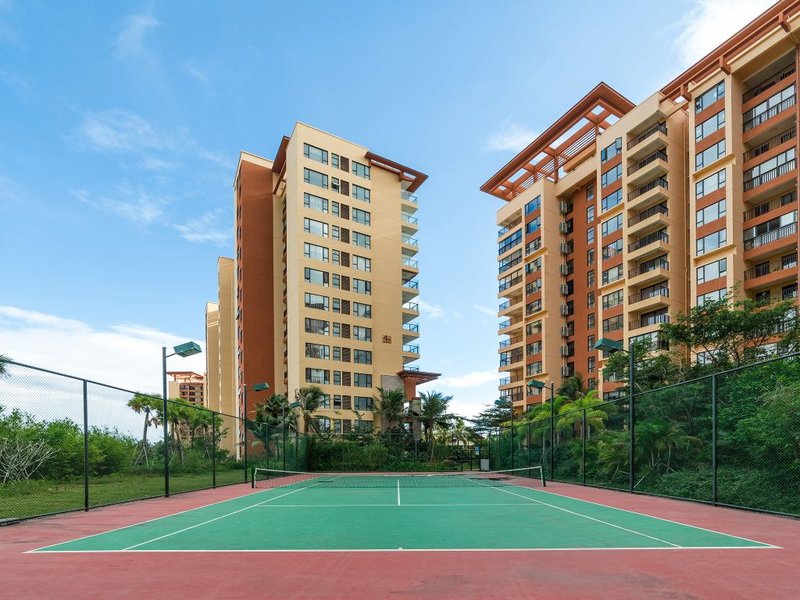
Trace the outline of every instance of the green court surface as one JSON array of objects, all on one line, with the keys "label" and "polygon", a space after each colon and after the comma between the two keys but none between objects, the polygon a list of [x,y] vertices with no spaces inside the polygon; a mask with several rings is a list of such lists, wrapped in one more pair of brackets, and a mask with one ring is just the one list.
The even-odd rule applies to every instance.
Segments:
[{"label": "green court surface", "polygon": [[440,488],[435,479],[427,479],[421,485],[406,478],[385,476],[378,487],[320,486],[315,478],[266,489],[228,500],[119,529],[35,550],[39,552],[185,551],[423,551],[641,549],[722,548],[767,548],[771,545],[551,493],[545,489],[509,484],[464,480],[454,485],[449,477]]}]

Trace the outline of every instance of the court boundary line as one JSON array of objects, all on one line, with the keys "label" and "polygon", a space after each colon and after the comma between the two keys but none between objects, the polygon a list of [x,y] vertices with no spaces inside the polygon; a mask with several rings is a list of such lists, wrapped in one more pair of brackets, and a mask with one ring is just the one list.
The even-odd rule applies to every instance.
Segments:
[{"label": "court boundary line", "polygon": [[138,549],[130,550],[126,549],[114,550],[62,550],[44,551],[39,554],[58,554],[153,553],[355,553],[428,552],[432,553],[441,552],[554,552],[563,551],[567,552],[590,551],[670,551],[693,550],[774,550],[783,548],[775,546],[768,546],[669,546],[619,547],[569,547],[515,548],[455,548],[451,549],[425,548],[376,548],[324,549],[186,549]]},{"label": "court boundary line", "polygon": [[[533,488],[527,488],[520,486],[515,486],[521,489],[531,489],[536,493],[543,493],[555,496],[566,498],[599,506],[655,519],[674,524],[729,537],[746,541],[778,549],[784,549],[779,546],[733,534],[719,531],[666,518],[657,516],[650,514],[614,506],[595,501],[578,498],[572,496],[559,494],[549,490],[540,490]],[[725,507],[714,507],[717,508],[727,508]],[[607,490],[611,492],[617,490]],[[678,500],[680,503],[685,501]]]}]

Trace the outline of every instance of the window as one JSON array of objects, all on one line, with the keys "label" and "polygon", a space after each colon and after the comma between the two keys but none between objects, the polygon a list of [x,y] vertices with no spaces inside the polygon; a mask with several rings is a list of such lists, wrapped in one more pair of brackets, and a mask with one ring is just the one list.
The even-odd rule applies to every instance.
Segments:
[{"label": "window", "polygon": [[369,272],[371,271],[371,259],[369,258],[353,255],[352,258],[352,266],[354,269]]},{"label": "window", "polygon": [[596,364],[596,358],[594,357],[588,357],[587,372],[591,373],[595,372]]},{"label": "window", "polygon": [[312,219],[304,218],[304,231],[310,234],[328,238],[329,227],[327,223],[322,222]]},{"label": "window", "polygon": [[699,153],[696,154],[696,163],[695,168],[700,169],[707,165],[709,165],[725,155],[726,151],[726,141],[724,139]]},{"label": "window", "polygon": [[330,355],[330,347],[327,345],[311,343],[305,343],[305,356],[309,358],[325,359],[325,360],[329,359]]},{"label": "window", "polygon": [[701,266],[696,269],[697,277],[697,283],[703,283],[724,276],[727,271],[727,258],[723,258],[711,263]]},{"label": "window", "polygon": [[698,113],[725,96],[725,86],[724,81],[720,81],[720,82],[697,98],[695,100],[695,112]]},{"label": "window", "polygon": [[324,271],[306,267],[304,270],[304,279],[305,283],[313,284],[317,285],[328,286],[329,280],[329,273]]},{"label": "window", "polygon": [[619,330],[623,328],[623,315],[619,315],[617,316],[608,318],[603,320],[602,328],[604,333]]},{"label": "window", "polygon": [[602,306],[604,310],[617,306],[622,304],[624,300],[624,290],[617,290],[619,291],[612,292],[603,296],[602,301]]},{"label": "window", "polygon": [[330,331],[330,322],[325,320],[321,320],[309,318],[305,318],[305,333],[312,333],[322,335],[329,335]]},{"label": "window", "polygon": [[541,320],[537,320],[533,322],[526,325],[526,335],[539,335],[542,331]]},{"label": "window", "polygon": [[352,197],[365,202],[370,202],[370,190],[356,184],[352,184]]},{"label": "window", "polygon": [[592,329],[594,328],[596,324],[596,320],[595,313],[589,313],[587,317],[587,327],[588,329]]},{"label": "window", "polygon": [[586,211],[587,213],[587,223],[590,223],[594,221],[595,215],[595,205],[590,205],[592,206],[588,206]]},{"label": "window", "polygon": [[318,384],[330,384],[330,371],[326,369],[306,368],[305,371],[306,378],[305,379],[307,383]]},{"label": "window", "polygon": [[358,317],[371,318],[371,305],[358,302],[353,302],[352,307],[353,315]]},{"label": "window", "polygon": [[601,150],[601,162],[605,162],[609,160],[618,154],[622,151],[622,138],[616,138],[614,142]]},{"label": "window", "polygon": [[522,242],[522,230],[517,230],[512,234],[503,239],[498,242],[498,255],[505,253],[516,245]]},{"label": "window", "polygon": [[364,341],[368,342],[372,340],[371,334],[372,332],[371,328],[367,327],[357,326],[353,326],[352,331],[353,335],[353,339],[359,341]]},{"label": "window", "polygon": [[[372,397],[366,396],[355,396],[353,399],[353,406],[355,410],[362,411],[373,411],[373,401]],[[369,420],[365,423],[371,423]]]},{"label": "window", "polygon": [[525,234],[529,234],[533,233],[539,229],[541,225],[541,217],[537,216],[525,225]]},{"label": "window", "polygon": [[698,199],[725,186],[726,180],[726,171],[723,169],[696,183],[696,196]]},{"label": "window", "polygon": [[372,388],[372,374],[357,373],[353,373],[353,383],[355,387]]},{"label": "window", "polygon": [[726,228],[718,231],[701,238],[696,241],[696,251],[697,257],[725,245],[727,241],[727,235]]},{"label": "window", "polygon": [[595,227],[591,227],[587,229],[587,243],[591,244],[592,243],[594,242],[595,238]]},{"label": "window", "polygon": [[[795,86],[794,84],[773,95],[748,111],[744,113],[743,118],[745,122],[745,131],[749,123],[751,128],[763,122],[772,116],[769,111],[776,114],[794,104],[786,101],[795,97]],[[761,117],[764,113],[768,113],[765,117]],[[784,103],[783,107],[779,106]]]},{"label": "window", "polygon": [[305,157],[327,165],[328,163],[328,152],[324,150],[306,143],[304,143],[304,155]]},{"label": "window", "polygon": [[322,310],[328,310],[329,304],[329,297],[310,293],[305,293],[304,295],[305,307],[312,308]]},{"label": "window", "polygon": [[703,306],[705,302],[713,301],[718,301],[724,299],[726,296],[726,291],[723,287],[723,289],[716,290],[702,295],[697,296],[697,306]]},{"label": "window", "polygon": [[619,179],[622,175],[622,164],[620,163],[615,167],[601,174],[601,187],[606,187],[610,185]]},{"label": "window", "polygon": [[602,223],[602,237],[605,237],[614,232],[622,228],[623,224],[623,215],[619,214]]},{"label": "window", "polygon": [[699,141],[723,127],[725,123],[725,111],[723,110],[715,115],[695,126],[695,131],[696,141]]},{"label": "window", "polygon": [[353,244],[360,247],[367,248],[367,249],[371,248],[371,238],[369,235],[357,232],[354,231],[352,235]]},{"label": "window", "polygon": [[372,352],[367,350],[361,350],[355,349],[353,352],[353,362],[357,364],[372,364]]},{"label": "window", "polygon": [[696,213],[696,223],[698,227],[711,222],[726,215],[726,200],[723,199],[703,209],[698,210]]},{"label": "window", "polygon": [[366,165],[359,163],[355,161],[352,161],[352,173],[357,176],[370,180],[370,167]]},{"label": "window", "polygon": [[352,213],[352,220],[360,224],[369,226],[370,224],[371,216],[369,212],[357,208],[353,208]]},{"label": "window", "polygon": [[304,168],[304,182],[313,185],[320,187],[324,189],[328,189],[328,176],[322,173],[306,168]]},{"label": "window", "polygon": [[540,208],[541,204],[541,196],[536,196],[533,200],[529,201],[525,206],[524,214],[527,215],[531,213]]},{"label": "window", "polygon": [[[587,295],[587,308],[593,308],[595,305],[595,293],[593,292],[588,292]],[[593,286],[594,282],[593,280],[592,284]]]},{"label": "window", "polygon": [[353,278],[352,283],[352,290],[357,293],[368,295],[371,295],[371,282],[364,280]]},{"label": "window", "polygon": [[[755,186],[748,187],[748,183],[755,179],[758,179],[755,185],[761,185],[772,178],[761,180],[760,176],[765,175],[769,172],[782,166],[794,160],[796,155],[796,148],[791,148],[760,164],[747,171],[744,172],[744,176],[745,190],[750,189]],[[788,171],[776,173],[781,175]]]},{"label": "window", "polygon": [[340,158],[338,154],[334,153],[331,156],[331,163],[332,167],[336,168],[340,168]]},{"label": "window", "polygon": [[328,248],[306,242],[304,245],[304,257],[312,259],[321,261],[328,262],[329,258],[329,252]]},{"label": "window", "polygon": [[617,205],[622,201],[623,197],[622,189],[620,188],[614,192],[602,198],[601,203],[601,212],[604,212],[612,208]]},{"label": "window", "polygon": [[624,244],[622,238],[602,247],[602,257],[604,261],[623,252],[623,248]]},{"label": "window", "polygon": [[328,200],[324,198],[307,193],[304,193],[304,205],[305,207],[319,212],[326,213],[328,212]]},{"label": "window", "polygon": [[586,190],[586,197],[587,201],[593,201],[595,197],[594,190],[594,185],[595,184],[591,183],[587,185]]},{"label": "window", "polygon": [[587,272],[587,286],[588,288],[592,288],[594,286],[595,282],[595,272],[594,270],[590,270],[588,271]]},{"label": "window", "polygon": [[602,284],[605,285],[619,280],[623,278],[623,265],[619,265],[603,271],[602,276]]},{"label": "window", "polygon": [[587,251],[587,266],[592,265],[594,264],[595,260],[595,250],[596,249],[592,248],[588,250]]}]

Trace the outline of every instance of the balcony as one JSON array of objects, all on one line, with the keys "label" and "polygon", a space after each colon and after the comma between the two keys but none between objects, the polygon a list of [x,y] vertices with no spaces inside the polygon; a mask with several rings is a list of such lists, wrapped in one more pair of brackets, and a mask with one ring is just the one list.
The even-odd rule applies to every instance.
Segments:
[{"label": "balcony", "polygon": [[513,287],[522,283],[523,279],[522,275],[517,275],[506,279],[500,282],[498,286],[498,293],[501,293]]},{"label": "balcony", "polygon": [[650,261],[633,268],[628,271],[628,285],[640,285],[661,279],[665,279],[669,277],[669,262],[664,259],[657,259],[654,261]]},{"label": "balcony", "polygon": [[669,213],[667,206],[663,204],[658,204],[642,211],[631,217],[628,221],[628,234],[640,234],[650,229],[662,227],[666,226],[668,222],[667,218]]},{"label": "balcony", "polygon": [[792,128],[761,143],[753,147],[749,150],[743,153],[743,162],[745,163],[757,157],[762,155],[776,147],[789,141],[796,137],[796,128],[792,127]]},{"label": "balcony", "polygon": [[525,340],[522,336],[517,336],[506,340],[501,340],[499,343],[499,347],[500,349],[504,348],[521,343]]},{"label": "balcony", "polygon": [[522,218],[518,217],[510,223],[505,226],[500,228],[498,231],[497,238],[501,237],[515,228],[521,223],[521,219]]},{"label": "balcony", "polygon": [[402,289],[403,301],[406,302],[419,295],[419,285],[418,281],[414,280],[409,280],[402,283]]},{"label": "balcony", "polygon": [[403,323],[407,323],[418,317],[420,313],[418,303],[414,302],[405,302],[402,306],[402,319]]},{"label": "balcony", "polygon": [[628,179],[627,183],[633,185],[639,185],[656,177],[666,174],[668,169],[667,155],[664,150],[659,149],[651,153],[629,167],[628,172]]},{"label": "balcony", "polygon": [[498,326],[498,330],[500,334],[507,333],[509,332],[503,330],[509,330],[517,327],[521,327],[522,323],[522,317],[517,317],[515,318],[511,318],[505,319],[499,322]]},{"label": "balcony", "polygon": [[662,253],[666,251],[666,246],[669,242],[669,237],[665,230],[661,230],[646,235],[629,244],[628,249],[628,258],[631,260],[637,260],[656,253]]},{"label": "balcony", "polygon": [[511,307],[511,303],[510,299],[500,303],[498,307],[498,311],[501,312]]},{"label": "balcony", "polygon": [[511,365],[522,362],[524,356],[523,352],[519,351],[520,352],[512,352],[509,354],[501,354],[499,363],[499,367],[506,369]]},{"label": "balcony", "polygon": [[411,214],[402,211],[401,215],[402,231],[407,234],[415,234],[418,230],[418,218],[411,215]]},{"label": "balcony", "polygon": [[[403,324],[403,330],[411,334],[419,334],[419,325],[415,323],[405,323],[407,324]],[[405,332],[404,335],[406,335]]]},{"label": "balcony", "polygon": [[772,119],[791,108],[796,104],[796,95],[792,95],[773,106],[765,111],[753,116],[743,122],[743,132],[747,132]]},{"label": "balcony", "polygon": [[743,104],[775,86],[778,83],[784,80],[794,74],[797,66],[793,63],[783,69],[774,75],[759,83],[743,94],[742,99]]},{"label": "balcony", "polygon": [[777,261],[769,262],[758,265],[744,272],[745,288],[747,290],[764,287],[771,287],[783,283],[796,280],[798,276],[798,270],[797,255],[795,254]]},{"label": "balcony", "polygon": [[666,147],[667,143],[667,128],[665,122],[660,122],[642,132],[628,142],[627,146],[628,158],[636,158],[647,154],[658,148]]},{"label": "balcony", "polygon": [[797,244],[797,222],[790,223],[779,228],[765,233],[744,241],[745,260],[751,260],[779,252],[783,249]]},{"label": "balcony", "polygon": [[758,175],[745,180],[743,185],[744,187],[744,201],[749,202],[759,200],[767,196],[777,194],[790,189],[795,185],[795,178],[791,175],[796,168],[796,158],[790,160]]},{"label": "balcony", "polygon": [[639,187],[628,193],[628,208],[644,208],[667,198],[668,185],[667,178],[660,177]]},{"label": "balcony", "polygon": [[638,310],[645,310],[653,306],[663,304],[667,304],[669,296],[669,288],[665,285],[657,287],[643,290],[638,293],[628,296],[629,307],[636,305],[642,305],[635,308]]},{"label": "balcony", "polygon": [[403,353],[408,354],[419,355],[419,345],[403,344],[402,349]]},{"label": "balcony", "polygon": [[746,222],[768,214],[785,206],[796,203],[797,198],[795,192],[790,192],[792,193],[785,194],[768,202],[759,205],[744,212],[743,217],[744,222]]},{"label": "balcony", "polygon": [[401,237],[401,239],[402,243],[408,246],[418,247],[418,240],[409,235],[405,234],[404,233]]},{"label": "balcony", "polygon": [[411,270],[418,271],[418,260],[403,256],[402,260],[403,270]]},{"label": "balcony", "polygon": [[654,325],[668,324],[670,321],[669,313],[649,316],[638,320],[631,321],[629,324],[629,329],[634,330]]}]

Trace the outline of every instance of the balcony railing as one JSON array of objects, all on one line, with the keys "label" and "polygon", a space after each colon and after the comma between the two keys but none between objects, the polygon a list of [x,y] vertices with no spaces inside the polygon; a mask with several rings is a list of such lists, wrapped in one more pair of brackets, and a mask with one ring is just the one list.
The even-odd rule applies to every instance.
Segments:
[{"label": "balcony railing", "polygon": [[777,229],[757,236],[751,239],[744,241],[744,247],[745,251],[753,249],[778,240],[790,236],[797,234],[797,223],[791,223]]},{"label": "balcony railing", "polygon": [[744,181],[744,191],[748,191],[763,184],[773,180],[794,170],[796,165],[796,159],[792,159],[749,180]]},{"label": "balcony railing", "polygon": [[772,211],[792,203],[796,202],[796,194],[793,192],[757,206],[744,212],[742,217],[746,221],[764,215]]},{"label": "balcony railing", "polygon": [[628,169],[628,176],[630,176],[646,166],[651,163],[659,159],[667,161],[667,154],[662,150],[656,150],[656,151],[647,156]]},{"label": "balcony railing", "polygon": [[660,177],[642,186],[635,190],[631,191],[628,195],[628,199],[632,200],[656,188],[657,187],[661,187],[668,190],[668,182],[664,177]]},{"label": "balcony railing", "polygon": [[660,241],[665,243],[669,243],[669,236],[663,231],[664,230],[652,233],[637,240],[629,245],[629,252],[633,252],[644,247]]},{"label": "balcony railing", "polygon": [[414,246],[418,246],[418,241],[417,239],[407,235],[403,235],[402,238],[402,242],[405,244]]},{"label": "balcony railing", "polygon": [[667,314],[659,314],[632,321],[629,324],[629,329],[633,330],[657,324],[668,324],[670,321],[670,316]]},{"label": "balcony railing", "polygon": [[667,207],[660,204],[642,211],[629,219],[628,224],[629,227],[634,225],[654,215],[659,214],[668,215],[668,211]]},{"label": "balcony railing", "polygon": [[502,260],[498,268],[498,273],[501,274],[511,268],[521,263],[522,261],[522,256],[520,251],[520,255],[508,262],[506,258]]},{"label": "balcony railing", "polygon": [[501,237],[513,229],[521,223],[521,218],[518,218],[510,223],[506,226],[499,229],[497,236]]},{"label": "balcony railing", "polygon": [[418,198],[409,192],[404,190],[402,191],[401,192],[401,198],[414,204],[418,203]]},{"label": "balcony railing", "polygon": [[662,259],[652,263],[648,263],[640,265],[629,270],[628,274],[628,278],[632,278],[657,269],[669,270],[669,261]]},{"label": "balcony railing", "polygon": [[415,280],[409,280],[402,283],[403,287],[411,289],[418,289],[419,287],[419,282]]},{"label": "balcony railing", "polygon": [[744,103],[764,92],[793,74],[797,68],[795,64],[790,65],[771,77],[761,82],[743,94],[742,101]]},{"label": "balcony railing", "polygon": [[499,343],[499,348],[502,348],[507,347],[511,345],[519,343],[523,341],[523,338],[519,336],[505,340],[501,340]]},{"label": "balcony railing", "polygon": [[504,377],[499,379],[499,386],[502,386],[507,385],[511,383],[511,378],[509,377]]},{"label": "balcony railing", "polygon": [[768,140],[757,146],[743,153],[743,161],[746,162],[768,151],[773,148],[786,142],[792,139],[796,136],[796,129],[793,128]]},{"label": "balcony railing", "polygon": [[517,276],[513,277],[507,281],[501,282],[498,287],[498,292],[501,292],[507,289],[516,285],[522,281],[522,276]]},{"label": "balcony railing", "polygon": [[511,307],[511,300],[507,300],[505,301],[500,303],[497,310],[502,311],[506,309]]},{"label": "balcony railing", "polygon": [[797,269],[797,255],[794,255],[793,259],[788,261],[783,260],[756,266],[743,272],[745,281],[753,279],[777,272],[793,269]]},{"label": "balcony railing", "polygon": [[657,124],[646,130],[633,139],[629,141],[627,145],[627,149],[629,150],[643,141],[649,137],[659,132],[667,134],[667,128],[664,122],[662,122]]},{"label": "balcony railing", "polygon": [[416,354],[419,354],[419,345],[404,344],[402,348],[404,352]]},{"label": "balcony railing", "polygon": [[743,133],[763,123],[795,105],[796,101],[796,95],[794,95],[789,97],[765,111],[754,116],[743,123]]},{"label": "balcony railing", "polygon": [[629,296],[629,304],[631,304],[654,297],[669,297],[669,288],[666,286],[662,286],[642,291],[636,294]]},{"label": "balcony railing", "polygon": [[409,267],[417,269],[418,267],[418,262],[416,259],[412,259],[408,257],[403,257],[402,264]]},{"label": "balcony railing", "polygon": [[419,307],[418,303],[412,302],[407,302],[402,305],[402,309],[419,312]]},{"label": "balcony railing", "polygon": [[415,225],[418,224],[418,218],[411,215],[407,213],[403,212],[402,214],[401,212],[401,218],[404,222]]},{"label": "balcony railing", "polygon": [[407,331],[415,333],[419,333],[419,325],[415,323],[407,323],[403,325],[403,329]]}]

